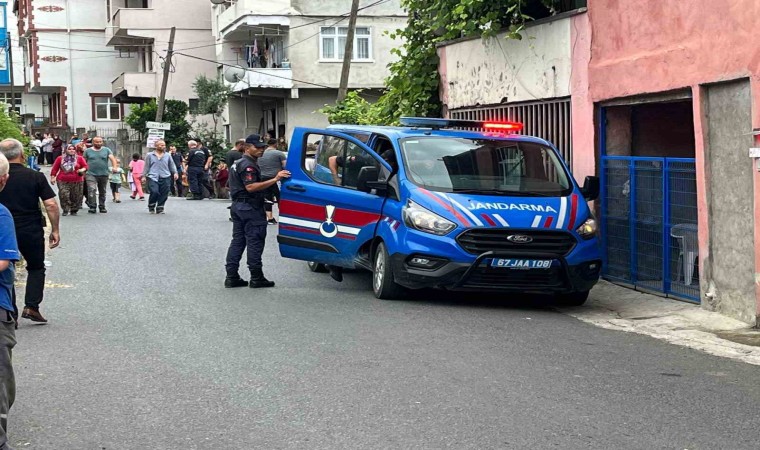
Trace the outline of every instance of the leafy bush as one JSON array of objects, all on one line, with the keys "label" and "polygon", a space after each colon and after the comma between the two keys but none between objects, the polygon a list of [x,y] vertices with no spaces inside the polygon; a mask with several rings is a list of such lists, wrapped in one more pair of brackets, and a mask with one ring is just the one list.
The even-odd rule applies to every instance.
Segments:
[{"label": "leafy bush", "polygon": [[[163,122],[167,122],[171,123],[171,129],[165,132],[165,140],[168,146],[174,145],[180,148],[185,148],[187,142],[191,127],[189,122],[186,119],[189,109],[188,104],[182,101],[176,100],[166,100],[164,109]],[[135,130],[140,132],[144,140],[147,136],[147,131],[146,122],[155,120],[157,109],[157,104],[155,100],[149,102],[132,108],[130,113],[125,119],[126,123]]]},{"label": "leafy bush", "polygon": [[318,111],[328,116],[328,119],[331,124],[352,124],[367,125],[378,124],[380,119],[378,116],[379,108],[374,104],[370,103],[365,99],[361,97],[361,90],[349,92],[343,101],[334,105],[326,105]]},{"label": "leafy bush", "polygon": [[393,125],[403,116],[441,117],[442,110],[439,95],[440,78],[438,71],[439,60],[436,45],[442,42],[468,36],[479,35],[485,37],[493,36],[503,30],[507,32],[507,38],[520,39],[525,22],[531,20],[530,14],[555,14],[561,0],[402,0],[402,5],[409,13],[406,27],[389,34],[391,38],[399,37],[403,39],[402,47],[391,50],[399,59],[389,65],[390,75],[386,80],[386,91],[376,104],[368,104],[359,98],[347,98],[341,103],[321,109],[331,123],[368,123],[380,125]]}]

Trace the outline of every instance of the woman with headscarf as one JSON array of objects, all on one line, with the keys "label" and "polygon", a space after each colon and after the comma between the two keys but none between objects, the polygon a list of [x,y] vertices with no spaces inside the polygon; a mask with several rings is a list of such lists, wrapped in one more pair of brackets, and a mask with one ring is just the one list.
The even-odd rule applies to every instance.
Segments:
[{"label": "woman with headscarf", "polygon": [[64,216],[71,214],[72,216],[77,215],[78,210],[81,209],[84,185],[84,175],[88,167],[84,158],[78,155],[74,145],[68,145],[65,153],[56,159],[51,170],[51,184],[58,184],[59,193],[59,197]]}]

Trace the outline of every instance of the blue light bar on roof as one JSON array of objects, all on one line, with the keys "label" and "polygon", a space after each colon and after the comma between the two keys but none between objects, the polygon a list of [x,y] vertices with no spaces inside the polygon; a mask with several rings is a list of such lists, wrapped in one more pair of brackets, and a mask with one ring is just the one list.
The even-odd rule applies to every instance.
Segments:
[{"label": "blue light bar on roof", "polygon": [[476,121],[472,120],[463,120],[436,118],[406,117],[401,117],[399,120],[402,126],[411,127],[436,129],[447,128],[476,128],[507,133],[516,133],[522,130],[524,124],[517,122]]}]

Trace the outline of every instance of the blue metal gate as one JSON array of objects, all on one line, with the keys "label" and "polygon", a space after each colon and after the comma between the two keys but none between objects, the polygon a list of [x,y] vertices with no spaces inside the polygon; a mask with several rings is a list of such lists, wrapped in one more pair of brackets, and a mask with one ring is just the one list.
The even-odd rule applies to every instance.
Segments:
[{"label": "blue metal gate", "polygon": [[604,263],[603,276],[607,279],[645,290],[654,291],[697,302],[700,300],[699,287],[696,174],[695,159],[649,157],[602,156],[601,173],[602,182],[601,209],[601,227],[604,250]]}]

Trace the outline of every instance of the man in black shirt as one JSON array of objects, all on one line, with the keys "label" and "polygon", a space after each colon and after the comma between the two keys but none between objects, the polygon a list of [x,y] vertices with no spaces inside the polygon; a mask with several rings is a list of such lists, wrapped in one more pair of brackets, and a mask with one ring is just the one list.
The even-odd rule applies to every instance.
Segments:
[{"label": "man in black shirt", "polygon": [[238,139],[235,144],[234,148],[229,151],[225,156],[225,163],[230,169],[236,160],[240,159],[243,155],[243,150],[246,142],[245,139]]},{"label": "man in black shirt", "polygon": [[187,200],[202,200],[204,186],[210,193],[214,193],[213,188],[208,182],[207,173],[213,161],[213,157],[207,148],[200,148],[196,141],[192,140],[188,142],[188,152],[186,166],[186,171],[191,191],[193,195]]},{"label": "man in black shirt", "polygon": [[184,187],[182,183],[183,165],[183,158],[181,152],[178,152],[176,146],[172,145],[170,148],[170,154],[174,162],[178,172],[178,179],[172,182],[171,191],[172,195],[180,197],[184,197]]},{"label": "man in black shirt", "polygon": [[[55,195],[44,174],[25,167],[24,162],[23,145],[15,139],[5,139],[0,144],[0,150],[10,162],[9,180],[5,188],[0,194],[0,201],[11,213],[14,220],[19,250],[26,261],[28,274],[25,298],[25,306],[21,317],[37,322],[48,322],[39,312],[39,306],[43,299],[45,279],[45,253],[44,230],[45,220],[38,202],[42,200],[52,227],[49,243],[51,249],[57,247],[60,241],[59,226],[59,210]],[[14,298],[14,309],[18,312]]]},{"label": "man in black shirt", "polygon": [[[265,191],[282,179],[290,177],[290,173],[282,169],[276,176],[266,181],[262,180],[257,160],[264,152],[265,144],[259,140],[259,135],[252,135],[246,140],[244,156],[234,163],[230,170],[229,183],[232,199],[233,236],[227,254],[225,288],[233,288],[248,285],[252,288],[262,288],[273,287],[275,283],[264,278],[262,266],[262,255],[267,232],[267,220],[264,205]],[[243,253],[247,249],[247,262],[251,275],[250,284],[239,277],[239,264]]]}]

